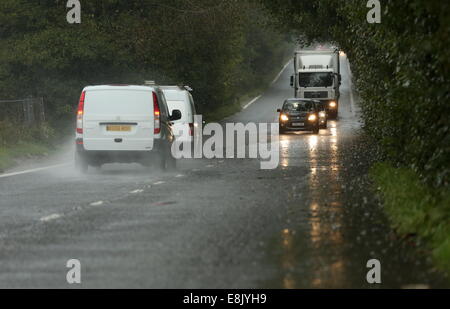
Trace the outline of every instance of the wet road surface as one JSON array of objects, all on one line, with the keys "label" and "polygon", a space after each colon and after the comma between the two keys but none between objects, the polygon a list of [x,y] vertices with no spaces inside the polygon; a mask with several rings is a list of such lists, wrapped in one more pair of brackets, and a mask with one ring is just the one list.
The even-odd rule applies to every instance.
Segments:
[{"label": "wet road surface", "polygon": [[[53,164],[63,162],[69,165],[33,173],[0,178],[0,288],[34,287],[70,288],[66,280],[66,261],[79,258],[82,268],[82,287],[89,288],[377,288],[395,288],[418,284],[433,287],[446,287],[448,280],[434,270],[426,255],[410,243],[400,240],[389,228],[378,201],[373,195],[366,174],[370,161],[370,150],[361,135],[357,107],[351,102],[349,76],[343,57],[343,82],[340,120],[329,122],[329,130],[321,130],[319,137],[308,133],[292,133],[280,137],[280,166],[274,170],[261,170],[259,159],[181,160],[177,172],[163,174],[147,170],[138,165],[108,165],[85,176],[78,175],[72,168],[70,155]],[[226,121],[267,123],[276,121],[276,109],[294,93],[289,86],[290,65],[277,81],[254,104]],[[366,280],[366,262],[371,259],[379,259],[382,266],[382,285],[370,286]]]}]

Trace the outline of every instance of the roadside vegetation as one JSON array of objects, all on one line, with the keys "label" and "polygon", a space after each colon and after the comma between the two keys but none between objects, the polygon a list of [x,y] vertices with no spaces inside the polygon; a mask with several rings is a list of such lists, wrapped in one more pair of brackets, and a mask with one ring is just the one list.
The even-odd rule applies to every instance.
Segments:
[{"label": "roadside vegetation", "polygon": [[419,236],[428,243],[432,249],[432,254],[435,260],[440,267],[450,273],[450,192],[447,190],[440,190],[424,185],[420,180],[417,174],[410,169],[404,168],[395,168],[388,164],[384,163],[375,165],[371,171],[371,176],[375,181],[383,197],[385,207],[393,226],[398,233],[407,236]]},{"label": "roadside vegetation", "polygon": [[55,149],[54,144],[56,134],[53,128],[47,123],[43,123],[38,125],[28,126],[13,121],[0,121],[0,173],[9,168],[17,164],[19,160],[26,158],[31,158],[44,156],[51,152]]},{"label": "roadside vegetation", "polygon": [[[154,80],[159,84],[174,84],[191,86],[200,113],[211,119],[216,120],[237,112],[244,97],[266,86],[277,70],[281,69],[283,62],[293,49],[288,36],[281,34],[268,25],[269,16],[258,3],[249,1],[209,0],[180,1],[104,0],[82,1],[81,24],[68,24],[66,20],[66,1],[1,0],[0,6],[0,99],[20,99],[26,97],[44,97],[49,126],[58,139],[73,132],[74,113],[82,88],[87,85],[110,84],[141,84],[146,80]],[[20,142],[41,142],[31,139],[27,131],[19,129],[11,140],[7,132],[0,127],[0,142],[3,150]],[[18,127],[19,123],[10,123],[7,118],[2,125]]]},{"label": "roadside vegetation", "polygon": [[260,0],[274,17],[279,27],[298,36],[302,44],[314,41],[333,42],[346,52],[351,62],[357,89],[362,100],[361,105],[365,130],[378,145],[381,160],[390,164],[377,166],[373,171],[374,179],[386,204],[386,211],[400,233],[415,234],[427,239],[439,264],[449,270],[450,230],[450,125],[450,41],[450,4],[435,0],[381,0],[381,24],[368,24],[366,17],[369,10],[366,6],[366,1],[353,0],[341,1],[330,0],[304,1]]}]

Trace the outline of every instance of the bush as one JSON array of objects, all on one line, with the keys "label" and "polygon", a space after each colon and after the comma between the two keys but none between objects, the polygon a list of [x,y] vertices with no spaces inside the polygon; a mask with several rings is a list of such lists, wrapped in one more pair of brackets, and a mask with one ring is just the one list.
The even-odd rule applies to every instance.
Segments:
[{"label": "bush", "polygon": [[183,1],[179,0],[166,0],[163,5],[153,1],[131,0],[98,0],[86,1],[82,6],[82,23],[78,25],[69,25],[61,15],[67,11],[64,1],[46,1],[32,2],[25,0],[1,0],[0,8],[0,92],[4,98],[15,98],[27,95],[44,98],[52,125],[59,131],[68,127],[67,123],[73,120],[73,110],[77,103],[82,88],[87,85],[106,84],[142,84],[144,80],[153,80],[162,84],[176,84],[191,85],[201,113],[212,112],[229,104],[233,104],[244,94],[259,86],[264,77],[282,64],[287,46],[286,37],[267,27],[268,16],[259,5],[250,1],[208,0]]},{"label": "bush", "polygon": [[366,131],[377,140],[386,158],[398,166],[408,167],[415,171],[419,177],[433,187],[450,187],[450,52],[450,3],[437,0],[382,0],[382,24],[368,24],[366,20],[367,9],[364,1],[355,0],[341,1],[330,0],[300,1],[266,0],[262,2],[279,19],[279,25],[284,29],[301,35],[301,41],[306,42],[321,40],[336,42],[347,54],[352,64],[356,85],[362,99],[362,111]]},{"label": "bush", "polygon": [[450,190],[437,189],[425,186],[420,181],[415,172],[409,169],[401,169],[395,168],[388,164],[376,164],[370,172],[382,196],[387,214],[393,225],[400,234],[409,235],[413,234],[418,236],[425,240],[433,250],[433,255],[438,265],[450,273]]},{"label": "bush", "polygon": [[15,145],[20,142],[25,142],[40,143],[45,145],[50,146],[55,136],[55,130],[47,123],[43,123],[39,125],[33,126],[26,126],[19,124],[7,121],[2,121],[0,124],[0,145],[3,147],[7,147]]}]

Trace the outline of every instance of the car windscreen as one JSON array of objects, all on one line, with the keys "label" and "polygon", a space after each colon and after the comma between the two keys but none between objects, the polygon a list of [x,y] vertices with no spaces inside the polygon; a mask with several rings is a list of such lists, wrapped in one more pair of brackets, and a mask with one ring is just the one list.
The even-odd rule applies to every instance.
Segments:
[{"label": "car windscreen", "polygon": [[329,72],[318,72],[314,73],[299,73],[299,83],[301,87],[329,87],[333,86],[333,74]]},{"label": "car windscreen", "polygon": [[313,102],[295,101],[289,101],[285,103],[283,107],[283,111],[288,112],[314,112],[315,110],[315,105]]}]

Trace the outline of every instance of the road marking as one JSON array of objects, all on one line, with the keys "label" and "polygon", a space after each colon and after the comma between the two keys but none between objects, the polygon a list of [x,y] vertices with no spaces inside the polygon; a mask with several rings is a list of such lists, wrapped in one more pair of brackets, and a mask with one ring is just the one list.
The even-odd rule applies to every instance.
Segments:
[{"label": "road marking", "polygon": [[154,185],[158,185],[165,184],[165,182],[163,181],[159,181],[153,184]]},{"label": "road marking", "polygon": [[283,68],[280,72],[272,82],[271,85],[275,84],[281,76],[285,70],[291,62],[293,60],[289,60],[289,61]]},{"label": "road marking", "polygon": [[182,174],[181,174],[177,175],[176,174],[176,178],[181,178],[186,176]]},{"label": "road marking", "polygon": [[40,221],[43,222],[47,222],[52,221],[58,219],[62,217],[62,215],[58,214],[54,214],[40,218]]},{"label": "road marking", "polygon": [[247,108],[259,99],[260,99],[262,95],[259,95],[259,96],[255,98],[243,107],[243,110],[247,109]]},{"label": "road marking", "polygon": [[1,174],[0,177],[0,178],[4,178],[16,176],[20,175],[33,173],[42,171],[47,170],[53,169],[70,165],[69,163],[66,163],[62,164],[55,165],[39,168],[33,169],[17,172],[5,174]]},{"label": "road marking", "polygon": [[89,205],[91,206],[100,206],[104,204],[104,202],[102,201],[97,201],[99,202],[94,202]]},{"label": "road marking", "polygon": [[[272,85],[276,83],[283,73],[287,67],[291,62],[291,59],[283,68],[280,72],[275,78],[271,84]],[[262,95],[260,95],[258,96],[252,100],[241,109],[244,110],[245,110],[254,103],[262,97]]]},{"label": "road marking", "polygon": [[138,194],[144,192],[144,190],[142,189],[136,189],[138,190],[131,191],[130,194]]}]

